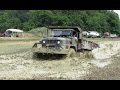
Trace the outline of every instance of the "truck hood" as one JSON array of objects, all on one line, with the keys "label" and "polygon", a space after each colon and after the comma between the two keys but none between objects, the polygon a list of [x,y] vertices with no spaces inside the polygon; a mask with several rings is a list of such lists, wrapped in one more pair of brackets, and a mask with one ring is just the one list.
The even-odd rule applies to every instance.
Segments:
[{"label": "truck hood", "polygon": [[45,37],[47,38],[43,38],[43,40],[63,40],[61,41],[66,40],[71,40],[69,38],[57,37]]}]

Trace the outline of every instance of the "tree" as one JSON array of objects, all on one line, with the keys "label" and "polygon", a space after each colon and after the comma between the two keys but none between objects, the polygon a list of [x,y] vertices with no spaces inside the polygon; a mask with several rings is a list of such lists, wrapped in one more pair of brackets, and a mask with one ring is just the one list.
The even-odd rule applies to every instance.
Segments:
[{"label": "tree", "polygon": [[108,32],[106,31],[113,33],[120,33],[120,21],[118,15],[114,11],[106,10],[0,10],[0,31],[4,31],[9,28],[19,28],[25,31],[28,31],[34,28],[40,27],[53,26],[78,26],[82,28],[83,30],[90,31],[97,31],[101,33]]}]

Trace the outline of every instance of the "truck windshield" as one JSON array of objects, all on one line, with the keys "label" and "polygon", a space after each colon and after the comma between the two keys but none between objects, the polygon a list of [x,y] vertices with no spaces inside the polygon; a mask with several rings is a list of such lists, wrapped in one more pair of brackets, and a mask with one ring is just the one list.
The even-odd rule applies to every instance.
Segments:
[{"label": "truck windshield", "polygon": [[52,36],[55,37],[66,37],[71,35],[71,30],[52,30]]}]

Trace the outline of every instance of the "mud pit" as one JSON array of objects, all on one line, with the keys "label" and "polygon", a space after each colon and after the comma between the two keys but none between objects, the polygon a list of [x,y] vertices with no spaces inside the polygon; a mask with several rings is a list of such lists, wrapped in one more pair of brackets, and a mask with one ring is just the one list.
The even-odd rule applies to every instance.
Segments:
[{"label": "mud pit", "polygon": [[80,77],[86,75],[88,72],[89,74],[88,70],[89,66],[85,65],[86,60],[78,60],[78,58],[74,58],[67,60],[39,60],[32,59],[32,53],[29,52],[31,51],[26,51],[28,52],[24,52],[17,54],[7,55],[7,58],[6,55],[0,55],[0,79],[78,79],[76,78],[80,79]]},{"label": "mud pit", "polygon": [[[112,42],[100,42],[100,48],[93,50],[93,56],[96,58],[92,58],[78,57],[66,59],[54,60],[48,59],[50,60],[45,60],[37,59],[37,60],[32,58],[32,54],[30,50],[26,51],[24,51],[17,53],[5,55],[0,55],[0,79],[9,79],[18,80],[23,79],[21,80],[30,79],[35,79],[33,80],[40,79],[44,79],[42,80],[49,79],[76,79],[83,79],[83,78],[92,74],[91,68],[94,67],[99,68],[103,68],[112,63],[112,57],[116,55],[119,57],[120,57],[118,54],[119,52],[120,46],[120,42],[116,41],[114,43]],[[103,52],[104,54],[104,55],[102,54]]]}]

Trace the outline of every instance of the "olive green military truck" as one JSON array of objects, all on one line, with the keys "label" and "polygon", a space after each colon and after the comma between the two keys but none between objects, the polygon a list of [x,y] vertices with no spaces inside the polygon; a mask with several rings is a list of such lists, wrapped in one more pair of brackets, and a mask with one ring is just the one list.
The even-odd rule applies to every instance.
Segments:
[{"label": "olive green military truck", "polygon": [[74,57],[76,54],[76,52],[81,52],[86,50],[89,51],[93,50],[95,48],[99,47],[99,45],[93,42],[85,40],[82,35],[82,31],[81,28],[77,27],[66,26],[62,27],[64,26],[50,26],[52,27],[47,27],[48,29],[47,36],[43,38],[43,39],[39,41],[34,44],[32,50],[35,55],[40,54],[38,55],[42,54],[40,55],[46,55],[50,54],[54,55],[58,54],[56,55],[64,55],[68,57]]}]

